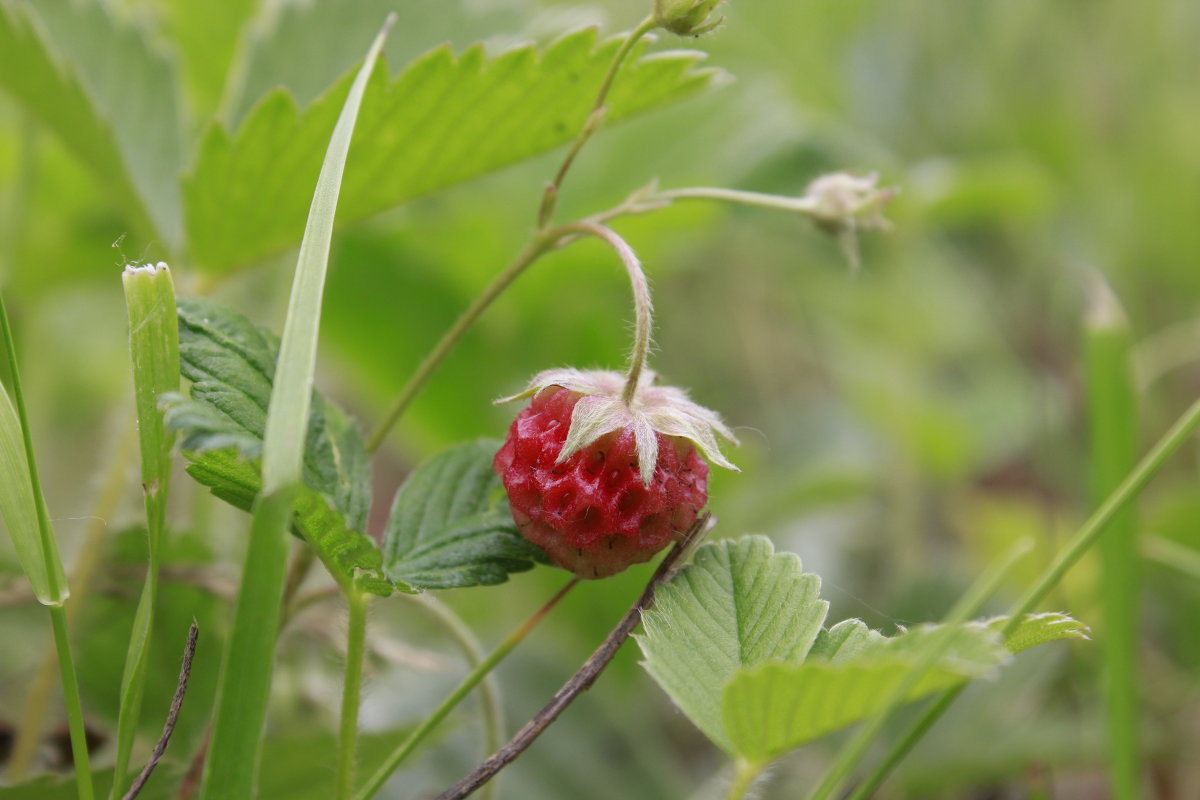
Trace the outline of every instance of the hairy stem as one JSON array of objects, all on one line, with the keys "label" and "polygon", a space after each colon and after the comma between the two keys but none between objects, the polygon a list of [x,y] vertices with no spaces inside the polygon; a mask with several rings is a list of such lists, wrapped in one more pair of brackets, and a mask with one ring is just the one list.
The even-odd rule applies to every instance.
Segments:
[{"label": "hairy stem", "polygon": [[540,608],[528,618],[469,673],[459,685],[388,757],[367,783],[355,796],[355,800],[369,800],[382,786],[390,776],[427,736],[470,692],[482,680],[522,641],[569,591],[579,582],[579,578],[573,578]]},{"label": "hairy stem", "polygon": [[711,517],[706,514],[697,520],[682,541],[678,542],[661,562],[640,596],[597,650],[554,696],[548,704],[503,747],[456,784],[437,796],[436,800],[461,800],[474,792],[514,760],[537,739],[580,694],[590,688],[640,621],[644,612],[652,606],[658,586],[670,578],[683,557],[709,530]]},{"label": "hairy stem", "polygon": [[[1067,546],[1009,612],[1009,619],[1000,634],[1006,638],[1020,623],[1023,616],[1031,611],[1061,580],[1066,573],[1096,542],[1109,523],[1154,477],[1168,458],[1176,452],[1200,426],[1200,399],[1197,399],[1179,418],[1078,530]],[[906,732],[848,800],[867,800],[883,781],[962,691],[960,687],[944,692]]]},{"label": "hairy stem", "polygon": [[348,614],[346,661],[339,735],[336,781],[336,800],[349,800],[353,792],[358,727],[365,646],[365,638],[369,600],[367,595],[352,591],[346,595]]},{"label": "hairy stem", "polygon": [[627,405],[633,400],[649,352],[652,329],[652,304],[647,280],[636,255],[625,241],[608,227],[589,221],[582,221],[559,227],[565,233],[577,233],[597,237],[609,244],[619,256],[628,273],[634,298],[635,314],[635,335],[622,400]]},{"label": "hairy stem", "polygon": [[622,43],[615,54],[605,74],[585,124],[573,142],[553,179],[546,187],[538,215],[538,228],[545,228],[551,219],[556,208],[558,195],[564,180],[580,151],[598,128],[603,118],[605,102],[620,68],[638,41],[657,26],[655,16],[651,15],[638,24]]},{"label": "hairy stem", "polygon": [[752,762],[739,757],[735,762],[733,778],[727,796],[729,800],[744,800],[747,796],[763,769],[763,765],[757,762]]}]

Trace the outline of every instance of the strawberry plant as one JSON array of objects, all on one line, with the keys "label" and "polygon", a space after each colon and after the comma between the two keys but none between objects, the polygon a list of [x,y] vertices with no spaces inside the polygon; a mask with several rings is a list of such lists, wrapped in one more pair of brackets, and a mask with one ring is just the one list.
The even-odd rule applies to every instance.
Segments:
[{"label": "strawberry plant", "polygon": [[[47,493],[39,467],[74,474],[63,447],[47,448],[20,367],[46,381],[46,358],[0,299],[6,370],[0,400],[0,509],[20,574],[16,606],[48,609],[50,638],[40,663],[6,672],[3,699],[0,798],[273,797],[543,797],[623,794],[586,733],[542,738],[570,707],[625,677],[590,715],[662,707],[665,720],[649,725],[623,712],[595,727],[631,742],[628,760],[647,770],[642,795],[874,797],[965,691],[1038,664],[1025,650],[1092,636],[1085,619],[1101,615],[1114,796],[1137,797],[1140,774],[1134,500],[1200,425],[1199,400],[1138,460],[1129,325],[1111,288],[1093,275],[1085,331],[1093,511],[1062,542],[1025,530],[972,545],[991,554],[921,613],[848,613],[801,562],[820,564],[828,542],[748,533],[804,481],[746,441],[770,421],[738,398],[737,380],[706,378],[706,363],[734,346],[737,369],[761,373],[762,408],[782,409],[792,432],[819,409],[770,389],[790,368],[755,320],[787,297],[768,282],[748,314],[723,313],[723,299],[787,264],[754,243],[760,232],[800,216],[810,227],[771,235],[810,248],[835,294],[876,295],[868,330],[910,291],[922,316],[903,316],[888,335],[897,348],[943,317],[972,318],[909,285],[872,291],[873,257],[897,191],[869,169],[894,169],[887,159],[815,164],[786,192],[662,181],[652,168],[678,148],[696,173],[683,124],[664,135],[645,126],[649,111],[705,102],[729,77],[694,47],[716,47],[740,4],[709,0],[653,0],[627,33],[563,25],[545,44],[463,43],[527,8],[448,3],[416,11],[373,0],[352,3],[0,0],[0,82],[17,121],[22,162],[45,162],[104,189],[93,223],[121,249],[124,314],[71,329],[81,351],[91,331],[118,330],[126,381],[111,406],[125,432],[104,448],[105,480],[83,542],[60,547],[66,495]],[[764,263],[729,262],[663,288],[658,272],[673,225],[704,226],[714,213],[739,213],[746,244]],[[961,462],[950,418],[869,392],[865,402],[933,474]],[[880,469],[898,487],[884,573],[913,582],[925,542],[907,537],[921,499],[904,469]],[[19,296],[26,249],[46,246],[19,215],[38,206],[28,174],[14,183],[7,267]],[[647,160],[611,159],[593,190],[578,176],[613,127]],[[1106,602],[1099,611],[1067,578],[1098,543]],[[44,776],[54,688],[61,687],[66,768]],[[461,677],[423,649],[428,621],[463,651]],[[846,386],[885,380],[905,363],[861,355]],[[528,720],[509,737],[499,695],[517,676]],[[484,175],[503,200],[423,224],[442,202],[471,205]],[[676,741],[682,754],[710,765],[710,782],[670,775],[668,752]],[[550,747],[600,773],[556,783]],[[478,329],[518,298],[532,310],[508,331]],[[566,612],[575,614],[537,657],[530,635]],[[483,728],[484,754],[464,745],[463,719]],[[6,641],[41,641],[23,617]],[[689,371],[675,355],[694,340],[700,356]],[[970,445],[1003,452],[1010,444],[1000,433]],[[732,125],[728,112],[691,121],[695,127]],[[431,49],[424,23],[455,40]],[[642,669],[623,667],[632,635]],[[535,611],[514,626],[514,598]],[[491,404],[538,368],[524,390]],[[633,298],[627,315],[613,285]]]}]

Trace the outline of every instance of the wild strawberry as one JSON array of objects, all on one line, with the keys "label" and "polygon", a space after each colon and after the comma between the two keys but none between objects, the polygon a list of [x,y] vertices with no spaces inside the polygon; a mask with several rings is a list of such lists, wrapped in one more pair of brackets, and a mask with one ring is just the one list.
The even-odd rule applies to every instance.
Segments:
[{"label": "wild strawberry", "polygon": [[524,537],[543,548],[554,563],[585,578],[602,578],[647,560],[689,528],[707,501],[708,466],[696,448],[715,463],[736,470],[719,451],[715,433],[735,440],[716,414],[690,401],[681,389],[652,385],[654,374],[645,372],[628,403],[622,396],[626,378],[618,373],[567,369],[546,371],[536,377],[525,392],[507,400],[534,397],[512,424],[507,440],[494,459],[494,467],[505,486],[513,516]]}]

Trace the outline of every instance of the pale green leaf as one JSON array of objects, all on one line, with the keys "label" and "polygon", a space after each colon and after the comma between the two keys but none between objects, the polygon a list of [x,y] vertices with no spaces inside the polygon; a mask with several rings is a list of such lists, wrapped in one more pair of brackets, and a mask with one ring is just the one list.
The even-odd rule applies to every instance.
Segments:
[{"label": "pale green leaf", "polygon": [[[1005,644],[1011,652],[1018,653],[1029,648],[1043,644],[1064,639],[1090,639],[1091,627],[1062,612],[1046,612],[1025,615],[1016,628],[1006,637]],[[984,623],[994,630],[1001,631],[1008,622],[1009,617],[997,617]]]},{"label": "pale green leaf", "polygon": [[769,538],[752,536],[733,541],[710,543],[698,548],[692,563],[680,570],[670,583],[660,588],[654,608],[643,617],[644,631],[638,638],[648,671],[695,724],[721,747],[732,748],[721,715],[721,692],[727,682],[740,671],[772,661],[795,665],[803,661],[817,637],[829,606],[818,598],[820,583],[818,576],[803,573],[799,557],[789,553],[775,553]]},{"label": "pale green leaf", "polygon": [[[878,713],[920,660],[920,649],[929,645],[935,628],[929,627],[890,639],[881,637],[864,646],[853,657],[830,660],[814,657],[800,664],[773,663],[738,672],[726,686],[721,701],[724,728],[733,752],[751,761],[764,762],[812,740]],[[930,667],[905,693],[905,701],[912,701],[971,679],[991,675],[1009,656],[995,633],[981,626],[965,626],[956,631],[948,652]]]},{"label": "pale green leaf", "polygon": [[251,527],[231,633],[225,657],[202,789],[202,800],[220,800],[255,796],[284,584],[287,553],[286,533],[291,523],[294,501],[303,486],[303,467],[312,401],[320,310],[334,220],[344,165],[367,81],[392,21],[390,17],[367,55],[341,111],[322,164],[301,245],[271,391],[263,441],[262,475],[263,489],[253,505]]},{"label": "pale green leaf", "polygon": [[[54,536],[43,538],[39,525],[37,508],[33,491],[20,420],[6,387],[0,386],[0,511],[22,568],[39,602],[48,605],[61,605],[68,595],[67,584]],[[52,565],[53,575],[47,574],[47,562]],[[45,546],[51,549],[49,555],[44,551]]]},{"label": "pale green leaf", "polygon": [[[208,299],[182,298],[178,302],[181,370],[192,383],[189,398],[172,397],[167,410],[168,425],[184,434],[182,444],[188,473],[220,498],[248,512],[262,489],[261,457],[266,415],[278,351],[277,339],[232,310]],[[322,560],[344,584],[357,575],[360,582],[381,569],[381,555],[364,531],[371,498],[370,473],[361,435],[351,419],[319,395],[314,395],[305,443],[301,486],[294,504],[293,530],[312,545]],[[382,590],[377,581],[370,582],[376,593]]]},{"label": "pale green leaf", "polygon": [[546,558],[542,550],[521,537],[502,494],[502,485],[491,464],[501,442],[483,440],[457,445],[439,453],[414,470],[396,494],[384,536],[384,563],[388,576],[418,588],[439,589],[498,584],[506,581],[509,573],[525,571]]},{"label": "pale green leaf", "polygon": [[[183,229],[179,177],[182,167],[183,136],[180,109],[175,87],[175,69],[170,61],[152,48],[138,29],[116,23],[103,2],[77,0],[38,0],[29,7],[39,20],[52,49],[78,80],[95,111],[111,131],[119,156],[115,162],[126,174],[146,215],[152,221],[155,231],[173,247],[180,245]],[[57,103],[57,97],[42,97],[40,103]],[[88,167],[104,170],[112,167],[84,162]]]},{"label": "pale green leaf", "polygon": [[153,224],[129,172],[125,168],[123,155],[111,125],[80,82],[77,72],[51,49],[43,29],[22,3],[0,1],[0,84],[31,116],[56,135],[70,152],[95,175],[109,193],[114,203],[126,209],[138,223],[150,230]]},{"label": "pale green leaf", "polygon": [[[597,43],[595,30],[587,29],[566,35],[543,50],[529,44],[489,59],[478,45],[457,54],[442,46],[417,59],[392,79],[381,63],[371,75],[355,145],[346,168],[340,222],[360,219],[416,197],[530,157],[570,140],[582,126],[619,38]],[[187,228],[194,262],[202,269],[219,273],[296,245],[304,226],[307,194],[316,177],[328,137],[349,84],[345,77],[301,113],[284,89],[267,94],[231,134],[216,124],[205,135],[194,167],[184,182]],[[691,51],[673,51],[631,59],[616,82],[608,102],[610,121],[669,102],[711,85],[716,71],[696,68],[703,54]]]}]

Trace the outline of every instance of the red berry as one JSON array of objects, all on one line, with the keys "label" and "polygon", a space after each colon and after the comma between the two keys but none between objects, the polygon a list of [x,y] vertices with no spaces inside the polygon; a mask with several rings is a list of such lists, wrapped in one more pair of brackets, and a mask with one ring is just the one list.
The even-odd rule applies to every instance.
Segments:
[{"label": "red berry", "polygon": [[504,483],[514,519],[525,538],[543,548],[554,563],[584,578],[602,578],[649,559],[688,529],[707,500],[708,466],[690,439],[654,432],[658,445],[653,474],[647,484],[641,473],[634,433],[629,426],[606,433],[559,462],[575,408],[583,393],[552,384],[537,392],[529,406],[513,421],[506,442],[494,458],[494,468]]}]

